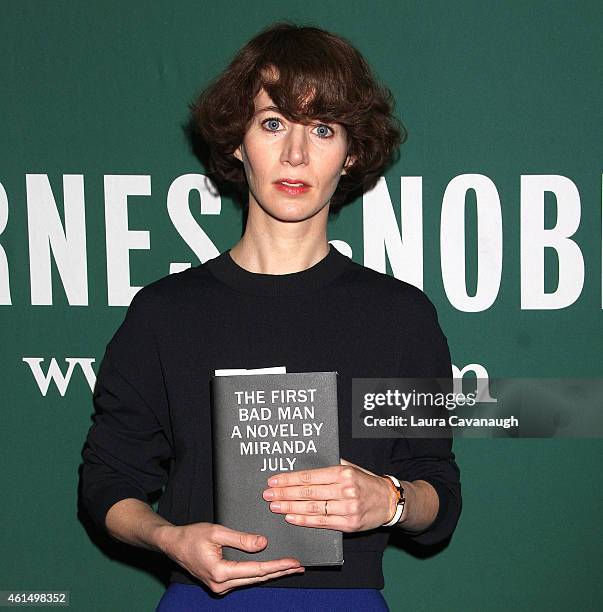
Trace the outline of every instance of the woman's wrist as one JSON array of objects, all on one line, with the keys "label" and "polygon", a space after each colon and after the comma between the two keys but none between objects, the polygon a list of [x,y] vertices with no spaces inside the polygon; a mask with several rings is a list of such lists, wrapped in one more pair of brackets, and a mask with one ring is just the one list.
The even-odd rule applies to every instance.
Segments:
[{"label": "woman's wrist", "polygon": [[382,477],[386,484],[388,490],[389,500],[388,518],[382,524],[382,526],[394,526],[405,520],[408,515],[406,490],[412,488],[412,484],[406,481],[402,481],[395,477],[388,475],[383,475]]},{"label": "woman's wrist", "polygon": [[410,514],[412,510],[415,506],[416,494],[416,488],[413,482],[405,481],[400,480],[401,485],[404,490],[405,501],[403,511],[396,525],[402,527],[406,524],[409,518]]},{"label": "woman's wrist", "polygon": [[387,506],[384,506],[386,509],[385,519],[383,520],[382,525],[384,525],[392,520],[396,512],[397,506],[397,496],[394,489],[392,485],[393,484],[390,478],[386,476],[381,476],[382,480],[384,481],[384,485],[387,492],[387,497],[388,501]]},{"label": "woman's wrist", "polygon": [[388,494],[388,500],[384,507],[387,508],[387,518],[383,521],[382,525],[386,525],[389,527],[403,527],[409,530],[413,530],[412,520],[409,520],[417,497],[417,488],[414,483],[404,480],[398,479],[403,496],[402,512],[395,523],[388,525],[395,517],[398,510],[398,504],[400,500],[396,487],[391,479],[387,476],[382,476],[386,486]]},{"label": "woman's wrist", "polygon": [[166,554],[169,552],[176,526],[169,524],[163,524],[156,526],[152,534],[152,540],[155,547],[160,551]]},{"label": "woman's wrist", "polygon": [[429,528],[435,519],[439,506],[439,499],[437,493],[432,485],[422,480],[411,481],[399,481],[404,489],[406,501],[403,512],[396,526],[410,532],[418,532]]}]

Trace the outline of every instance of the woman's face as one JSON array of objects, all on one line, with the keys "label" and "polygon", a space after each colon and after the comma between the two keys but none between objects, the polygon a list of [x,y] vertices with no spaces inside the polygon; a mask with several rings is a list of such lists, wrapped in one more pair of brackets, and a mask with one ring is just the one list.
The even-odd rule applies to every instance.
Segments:
[{"label": "woman's face", "polygon": [[341,175],[345,173],[347,142],[345,128],[337,124],[322,124],[317,121],[307,125],[290,122],[277,110],[268,94],[262,88],[255,99],[255,114],[251,121],[242,143],[233,154],[243,162],[249,189],[249,207],[257,204],[265,212],[274,218],[284,221],[301,221],[314,216],[328,204],[336,188]]}]

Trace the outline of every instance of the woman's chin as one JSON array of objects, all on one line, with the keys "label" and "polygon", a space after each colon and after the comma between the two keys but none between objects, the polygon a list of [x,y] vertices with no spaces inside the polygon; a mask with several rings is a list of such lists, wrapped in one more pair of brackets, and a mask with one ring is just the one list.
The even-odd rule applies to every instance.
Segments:
[{"label": "woman's chin", "polygon": [[284,222],[300,222],[311,218],[318,214],[325,206],[310,205],[308,202],[303,202],[299,201],[295,202],[291,201],[287,201],[272,202],[269,206],[261,206],[263,211],[274,219]]}]

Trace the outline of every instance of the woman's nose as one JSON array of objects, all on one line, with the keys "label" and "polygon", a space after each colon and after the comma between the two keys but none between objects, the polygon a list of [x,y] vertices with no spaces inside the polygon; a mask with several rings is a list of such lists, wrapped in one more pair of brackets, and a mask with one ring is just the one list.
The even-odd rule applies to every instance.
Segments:
[{"label": "woman's nose", "polygon": [[300,125],[292,125],[283,141],[283,148],[281,154],[281,162],[290,164],[294,166],[308,163],[308,139],[306,130],[306,126]]}]

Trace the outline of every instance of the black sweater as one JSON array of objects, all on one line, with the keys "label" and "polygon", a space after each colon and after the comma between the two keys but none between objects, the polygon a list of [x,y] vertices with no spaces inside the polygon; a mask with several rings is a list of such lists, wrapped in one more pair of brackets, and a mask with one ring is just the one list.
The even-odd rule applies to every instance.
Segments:
[{"label": "black sweater", "polygon": [[[82,455],[84,462],[82,476],[83,502],[97,525],[104,529],[107,510],[120,499],[133,498],[148,502],[148,495],[164,488],[157,513],[175,525],[213,521],[212,457],[208,381],[216,368],[260,368],[285,364],[287,372],[337,371],[341,457],[376,473],[391,473],[406,481],[421,479],[433,485],[440,499],[439,513],[429,530],[408,537],[421,544],[432,544],[451,536],[462,510],[459,474],[449,439],[352,439],[351,394],[353,377],[451,377],[451,363],[447,341],[439,326],[435,308],[422,291],[412,285],[361,266],[331,247],[327,256],[307,270],[283,275],[254,274],[238,266],[227,251],[202,265],[156,281],[139,291],[130,305],[124,321],[107,346],[94,393],[95,413]],[[383,588],[382,556],[391,531],[399,526],[344,534],[344,566],[307,568],[304,575],[283,577],[256,586]],[[202,584],[175,563],[171,581]]]}]

